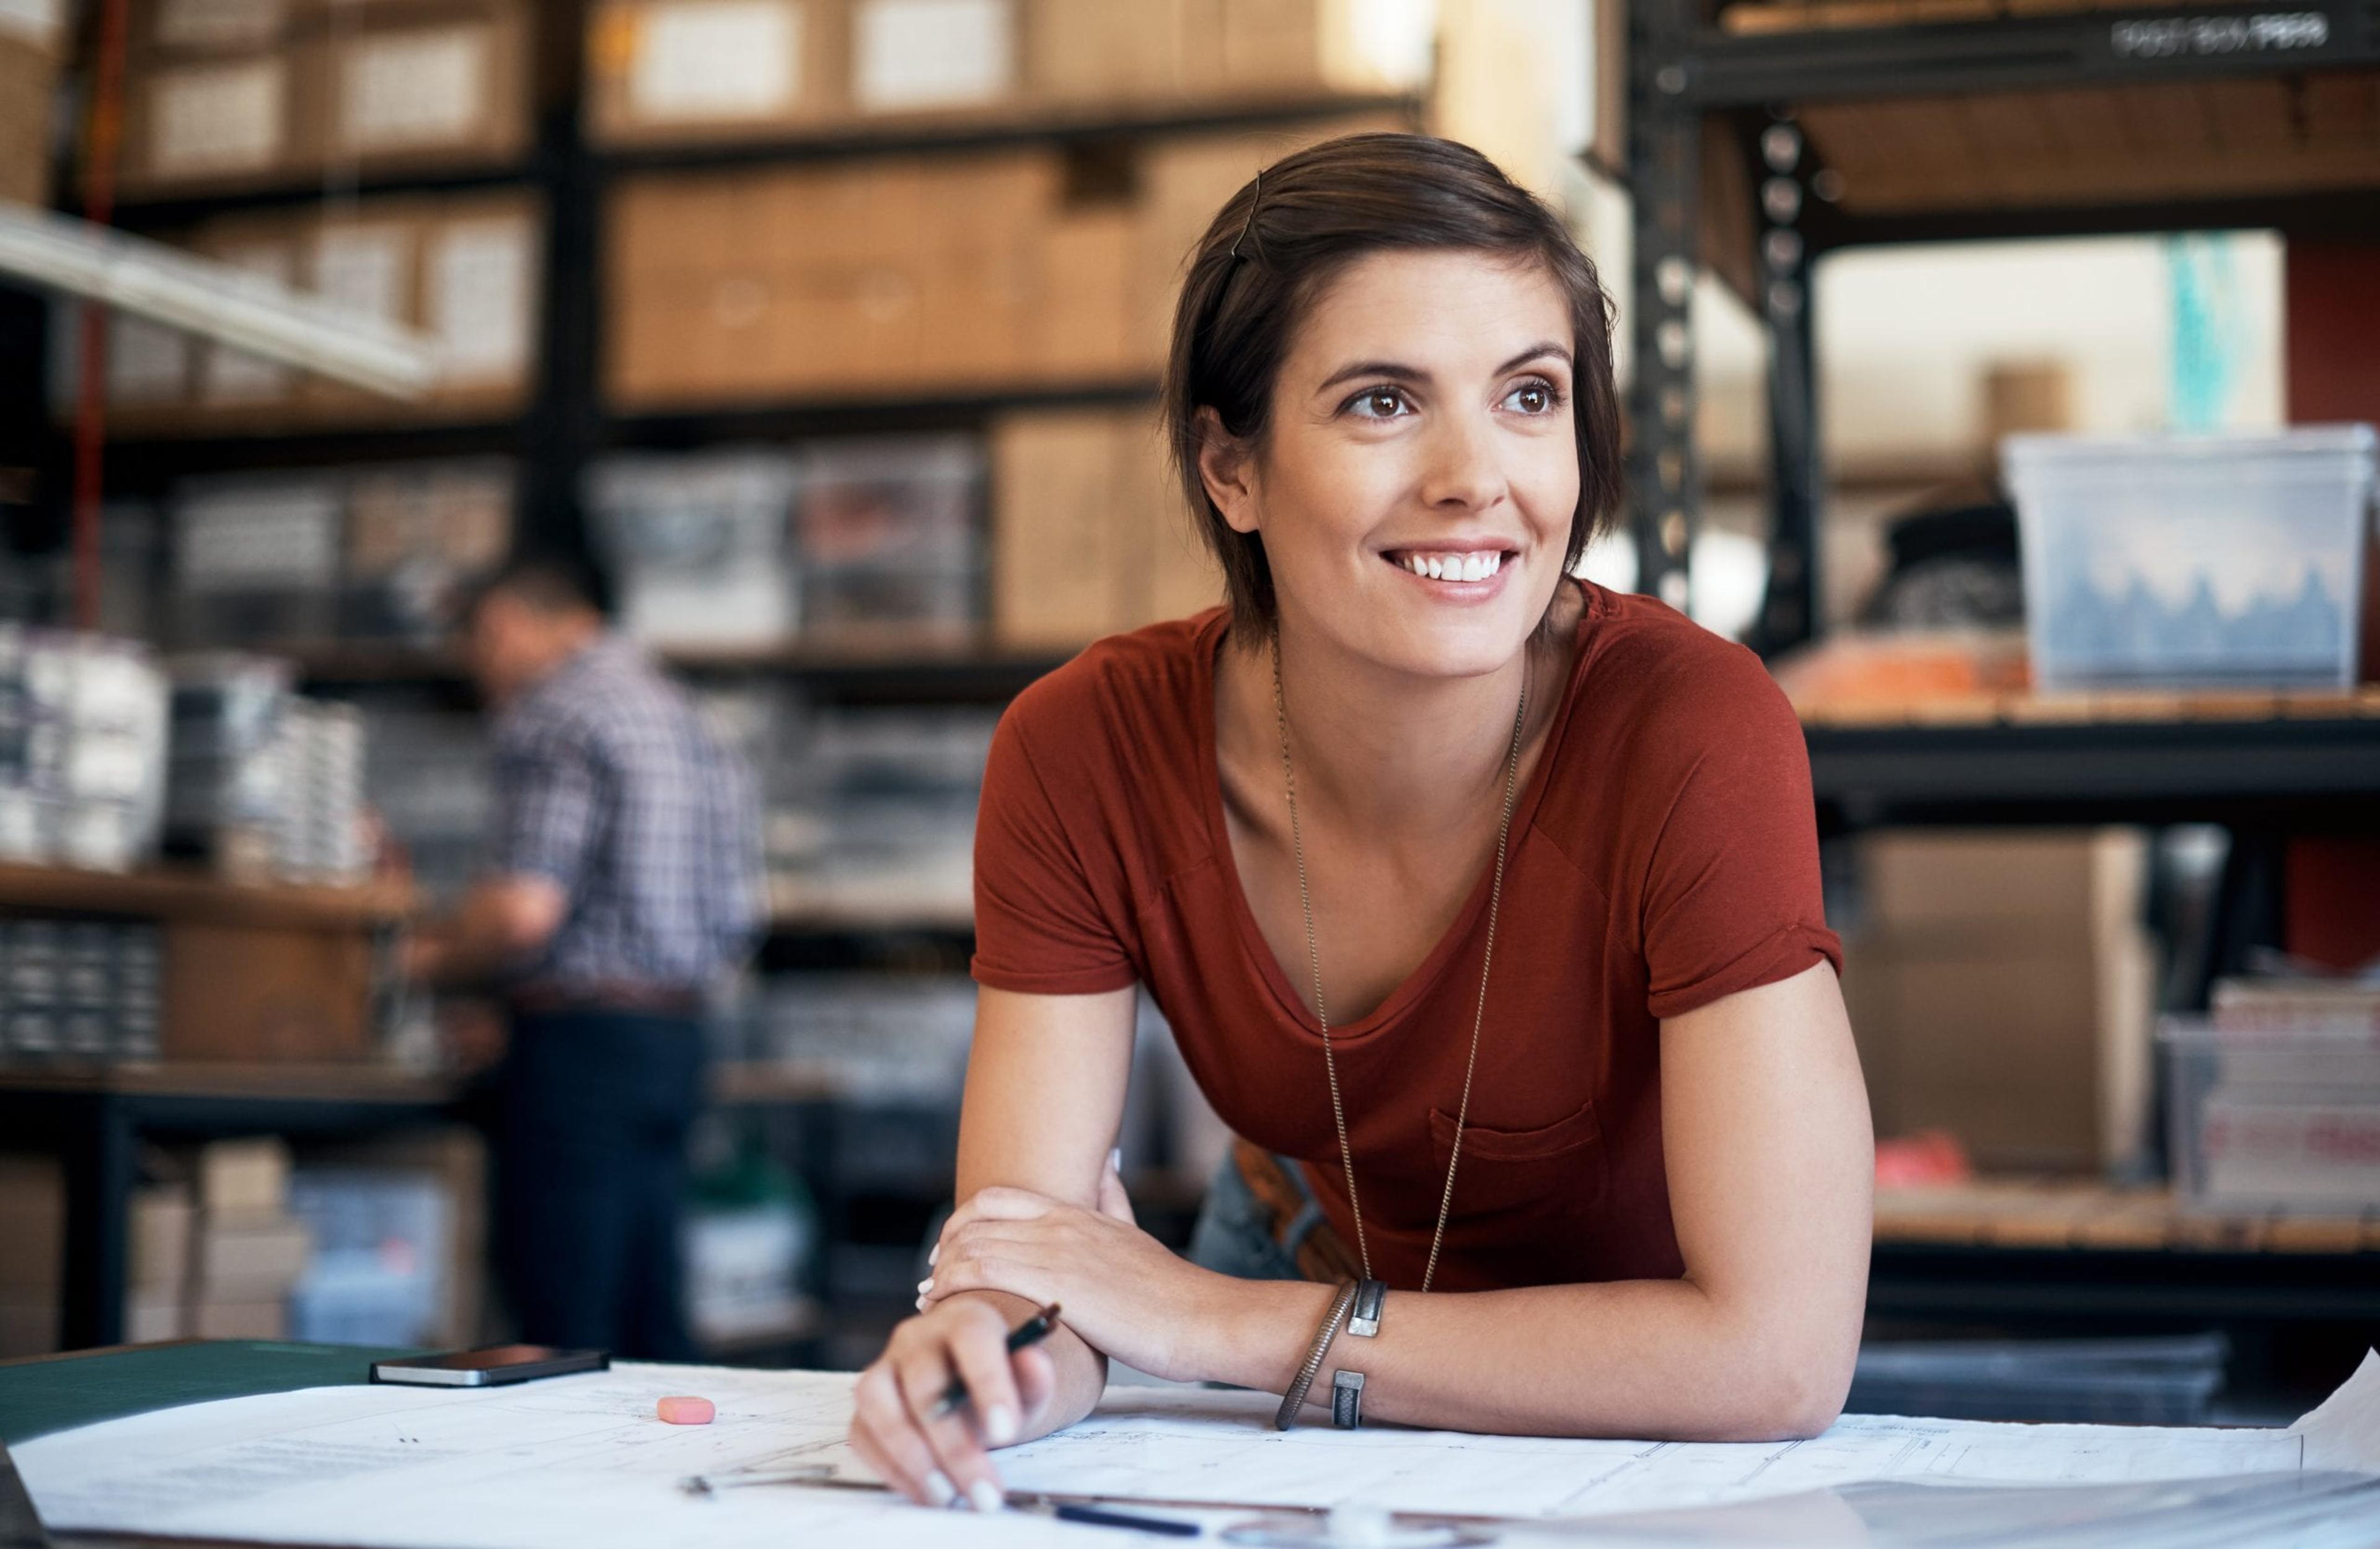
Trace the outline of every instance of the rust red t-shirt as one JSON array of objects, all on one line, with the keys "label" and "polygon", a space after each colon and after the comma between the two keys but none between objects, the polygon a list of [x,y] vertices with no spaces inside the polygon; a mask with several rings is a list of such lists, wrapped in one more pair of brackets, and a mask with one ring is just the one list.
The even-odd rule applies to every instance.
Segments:
[{"label": "rust red t-shirt", "polygon": [[[1519,799],[1478,1067],[1436,1288],[1454,1290],[1680,1275],[1665,1178],[1659,1102],[1658,1020],[1841,957],[1823,914],[1808,762],[1797,719],[1756,658],[1656,602],[1587,587],[1572,669],[1546,748]],[[1298,1160],[1335,1227],[1353,1241],[1316,1019],[1276,960],[1245,899],[1224,825],[1214,724],[1214,668],[1226,621],[1220,610],[1106,640],[1025,691],[1001,722],[986,772],[975,859],[978,982],[1010,991],[1066,995],[1145,984],[1171,1023],[1189,1067],[1221,1118],[1245,1139]],[[1451,1145],[1486,932],[1488,878],[1484,872],[1448,934],[1372,1014],[1332,1033],[1375,1273],[1400,1288],[1419,1284]]]}]

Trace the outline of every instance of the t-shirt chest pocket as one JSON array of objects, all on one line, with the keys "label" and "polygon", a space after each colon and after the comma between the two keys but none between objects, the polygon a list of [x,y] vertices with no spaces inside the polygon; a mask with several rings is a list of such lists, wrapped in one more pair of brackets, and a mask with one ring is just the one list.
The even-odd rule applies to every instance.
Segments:
[{"label": "t-shirt chest pocket", "polygon": [[[1566,1116],[1540,1128],[1510,1129],[1472,1123],[1464,1126],[1451,1214],[1464,1219],[1540,1213],[1564,1214],[1597,1204],[1606,1190],[1607,1166],[1602,1134],[1591,1100]],[[1440,1179],[1452,1152],[1457,1122],[1453,1115],[1433,1107],[1429,1115],[1433,1147]]]}]

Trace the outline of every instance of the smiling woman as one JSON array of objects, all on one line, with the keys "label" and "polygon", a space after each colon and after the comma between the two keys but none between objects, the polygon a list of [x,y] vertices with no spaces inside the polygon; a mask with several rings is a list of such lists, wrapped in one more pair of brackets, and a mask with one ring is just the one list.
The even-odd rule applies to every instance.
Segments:
[{"label": "smiling woman", "polygon": [[[1870,1214],[1870,1130],[1820,901],[1813,814],[1799,726],[1755,659],[1650,600],[1609,594],[1570,575],[1621,494],[1609,311],[1595,271],[1554,213],[1462,145],[1377,134],[1333,141],[1279,162],[1226,204],[1192,257],[1176,316],[1167,406],[1185,489],[1227,578],[1226,607],[1104,641],[1025,693],[1003,721],[987,771],[977,853],[978,1018],[962,1120],[959,1197],[919,1305],[858,1384],[854,1445],[915,1499],[998,1502],[990,1448],[1072,1423],[1097,1399],[1110,1356],[1148,1372],[1283,1392],[1283,1409],[1490,1432],[1755,1439],[1820,1430],[1841,1405],[1859,1334]],[[1207,1097],[1241,1137],[1184,1262],[1136,1229],[1111,1165],[1140,986],[1158,1001]],[[1005,1328],[1047,1301],[1065,1305],[1062,1333],[1011,1357]],[[954,1373],[975,1396],[971,1409],[936,1407]]]}]

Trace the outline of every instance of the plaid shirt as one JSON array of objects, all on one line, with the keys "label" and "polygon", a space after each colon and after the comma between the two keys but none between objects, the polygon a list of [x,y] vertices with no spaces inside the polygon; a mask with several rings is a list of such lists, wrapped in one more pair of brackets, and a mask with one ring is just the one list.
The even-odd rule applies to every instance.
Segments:
[{"label": "plaid shirt", "polygon": [[746,770],[702,725],[689,700],[629,641],[608,635],[580,652],[506,708],[494,729],[496,824],[491,861],[499,873],[547,877],[564,887],[570,902],[562,926],[523,977],[563,989],[628,986],[662,991],[702,990],[749,951],[760,922],[763,894],[759,820]]}]

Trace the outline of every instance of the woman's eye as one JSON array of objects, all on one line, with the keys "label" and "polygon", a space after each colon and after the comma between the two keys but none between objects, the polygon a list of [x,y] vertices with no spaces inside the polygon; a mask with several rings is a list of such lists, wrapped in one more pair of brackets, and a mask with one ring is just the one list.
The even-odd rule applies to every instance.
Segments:
[{"label": "woman's eye", "polygon": [[1349,407],[1360,417],[1385,419],[1397,417],[1407,408],[1406,401],[1401,389],[1384,386],[1366,390],[1351,400]]},{"label": "woman's eye", "polygon": [[1548,413],[1560,406],[1560,400],[1558,391],[1549,383],[1533,382],[1515,388],[1508,396],[1506,402],[1525,414],[1534,415]]}]

